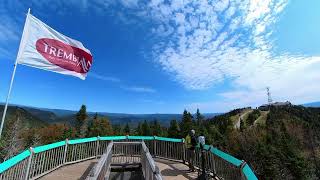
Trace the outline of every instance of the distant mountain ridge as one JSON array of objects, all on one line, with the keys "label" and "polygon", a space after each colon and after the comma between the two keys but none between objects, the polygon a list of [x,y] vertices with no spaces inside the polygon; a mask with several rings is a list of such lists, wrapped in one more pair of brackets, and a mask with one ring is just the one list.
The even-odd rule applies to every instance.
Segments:
[{"label": "distant mountain ridge", "polygon": [[[171,120],[175,119],[176,120],[180,121],[182,117],[182,114],[134,114],[118,113],[96,112],[88,112],[88,113],[91,118],[97,113],[99,116],[106,117],[110,120],[113,125],[123,125],[127,123],[135,127],[140,122],[145,121],[143,120],[150,121],[157,120],[164,126],[169,126]],[[58,116],[57,120],[56,118],[56,123],[60,123],[65,122],[72,124],[76,123],[75,122],[75,116],[77,112],[78,111],[73,111],[63,112],[63,110],[54,110],[51,112],[55,112],[59,111],[57,112],[64,115],[62,116]],[[222,113],[204,113],[205,118],[210,118],[220,114]],[[47,109],[48,112],[51,109]]]},{"label": "distant mountain ridge", "polygon": [[316,102],[306,103],[302,105],[305,107],[320,107],[320,101]]},{"label": "distant mountain ridge", "polygon": [[[118,124],[122,125],[128,123],[133,126],[136,126],[140,122],[145,120],[150,121],[157,120],[164,126],[169,126],[170,121],[174,119],[180,121],[182,117],[182,114],[156,114],[158,113],[152,114],[137,114],[117,113],[99,112],[88,112],[89,116],[92,118],[94,115],[96,113],[101,116],[108,117],[112,124],[116,125]],[[8,107],[18,107],[27,111],[32,115],[45,123],[51,124],[56,123],[60,123],[75,124],[75,116],[78,111],[58,109],[42,108],[28,106],[20,105],[11,105]],[[205,118],[210,118],[223,113],[204,113]]]}]

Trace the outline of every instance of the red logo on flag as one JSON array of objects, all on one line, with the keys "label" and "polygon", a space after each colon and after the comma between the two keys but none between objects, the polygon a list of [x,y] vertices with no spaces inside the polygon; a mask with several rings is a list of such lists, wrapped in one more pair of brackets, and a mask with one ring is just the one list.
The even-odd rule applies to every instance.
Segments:
[{"label": "red logo on flag", "polygon": [[37,40],[36,44],[36,48],[39,53],[46,59],[51,63],[56,65],[64,69],[72,71],[79,73],[87,73],[89,70],[91,66],[92,62],[92,55],[81,49],[76,47],[74,47],[63,42],[53,39],[46,38],[42,38]]}]

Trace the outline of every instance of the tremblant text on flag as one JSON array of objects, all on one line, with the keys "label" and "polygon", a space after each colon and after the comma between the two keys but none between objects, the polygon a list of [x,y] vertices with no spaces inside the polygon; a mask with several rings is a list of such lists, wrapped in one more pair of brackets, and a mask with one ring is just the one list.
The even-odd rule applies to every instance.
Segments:
[{"label": "tremblant text on flag", "polygon": [[92,56],[88,53],[76,47],[71,46],[60,41],[53,39],[46,38],[42,38],[37,40],[36,44],[36,48],[39,53],[46,59],[53,64],[65,69],[74,71],[80,73],[87,73],[92,63]]}]

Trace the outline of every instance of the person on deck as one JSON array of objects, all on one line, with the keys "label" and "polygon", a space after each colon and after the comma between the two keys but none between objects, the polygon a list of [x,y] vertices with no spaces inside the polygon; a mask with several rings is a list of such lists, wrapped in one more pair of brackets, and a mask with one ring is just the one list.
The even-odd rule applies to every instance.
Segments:
[{"label": "person on deck", "polygon": [[195,170],[194,166],[195,156],[195,149],[197,145],[197,139],[195,135],[195,130],[192,129],[188,135],[187,135],[185,139],[187,151],[187,159],[189,166],[190,171],[194,172]]}]

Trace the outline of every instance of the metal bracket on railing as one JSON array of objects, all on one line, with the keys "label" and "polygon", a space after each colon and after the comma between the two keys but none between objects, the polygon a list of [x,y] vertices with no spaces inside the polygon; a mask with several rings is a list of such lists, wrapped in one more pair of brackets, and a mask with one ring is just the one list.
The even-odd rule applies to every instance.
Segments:
[{"label": "metal bracket on railing", "polygon": [[34,151],[32,147],[29,148],[30,154],[28,161],[27,167],[25,175],[25,180],[28,180],[29,179],[29,175],[32,159],[32,157],[34,153]]},{"label": "metal bracket on railing", "polygon": [[240,165],[240,169],[243,169],[244,167],[247,163],[243,160],[242,159],[242,163]]},{"label": "metal bracket on railing", "polygon": [[243,169],[247,164],[243,159],[242,162],[240,165],[240,171],[241,177],[242,179],[246,179],[243,173]]}]

